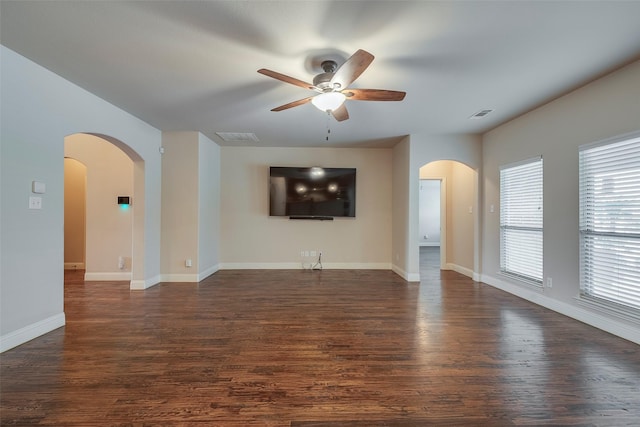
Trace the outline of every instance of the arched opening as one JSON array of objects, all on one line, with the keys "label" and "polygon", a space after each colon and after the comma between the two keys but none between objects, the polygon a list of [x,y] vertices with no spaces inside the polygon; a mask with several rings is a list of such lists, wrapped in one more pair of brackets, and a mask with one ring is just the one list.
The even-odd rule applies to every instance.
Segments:
[{"label": "arched opening", "polygon": [[[139,181],[144,172],[144,163],[130,147],[118,140],[97,134],[79,133],[65,137],[64,145],[65,159],[65,167],[73,161],[83,164],[86,168],[85,201],[84,258],[85,280],[128,280],[132,289],[136,270],[142,271],[144,257],[135,249],[144,247],[142,239],[144,235],[139,229],[144,227],[144,184]],[[65,254],[72,250],[67,238],[78,244],[68,227],[80,233],[78,223],[67,223],[67,206],[74,205],[77,201],[65,194]],[[122,204],[118,197],[129,197],[129,204]],[[65,172],[65,189],[67,185]]]},{"label": "arched opening", "polygon": [[[438,270],[453,270],[472,278],[476,270],[477,232],[477,172],[461,162],[450,160],[438,160],[422,165],[419,174],[420,182],[419,223],[419,252],[421,277],[427,277]],[[432,234],[437,230],[439,235],[428,234],[430,229]],[[438,223],[433,223],[436,218]]]}]

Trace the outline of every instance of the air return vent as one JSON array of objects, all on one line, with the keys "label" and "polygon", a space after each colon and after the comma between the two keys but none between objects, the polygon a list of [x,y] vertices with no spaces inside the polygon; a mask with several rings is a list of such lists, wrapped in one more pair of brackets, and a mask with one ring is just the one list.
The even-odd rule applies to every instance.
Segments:
[{"label": "air return vent", "polygon": [[257,136],[253,133],[229,132],[216,132],[216,135],[226,142],[259,142]]},{"label": "air return vent", "polygon": [[484,109],[475,113],[471,116],[468,118],[473,119],[479,119],[483,118],[495,110],[489,109]]}]

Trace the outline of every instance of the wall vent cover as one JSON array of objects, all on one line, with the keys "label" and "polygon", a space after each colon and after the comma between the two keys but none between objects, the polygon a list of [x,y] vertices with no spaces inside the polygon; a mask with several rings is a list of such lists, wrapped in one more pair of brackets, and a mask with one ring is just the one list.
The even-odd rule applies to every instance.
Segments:
[{"label": "wall vent cover", "polygon": [[226,142],[259,142],[259,140],[254,133],[230,132],[216,132],[216,135]]},{"label": "wall vent cover", "polygon": [[471,116],[468,118],[473,119],[478,119],[483,118],[495,110],[489,109],[484,109],[475,113]]}]

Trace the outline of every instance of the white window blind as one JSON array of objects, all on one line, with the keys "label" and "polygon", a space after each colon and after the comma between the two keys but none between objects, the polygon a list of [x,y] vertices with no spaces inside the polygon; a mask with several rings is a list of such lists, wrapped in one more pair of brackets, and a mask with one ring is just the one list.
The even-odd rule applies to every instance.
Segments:
[{"label": "white window blind", "polygon": [[500,219],[501,241],[501,272],[541,286],[543,277],[543,162],[541,157],[516,164],[504,166],[500,171]]},{"label": "white window blind", "polygon": [[601,144],[582,147],[579,154],[579,174],[580,214],[579,224],[581,249],[580,260],[580,276],[581,295],[614,303],[640,310],[640,133]]}]

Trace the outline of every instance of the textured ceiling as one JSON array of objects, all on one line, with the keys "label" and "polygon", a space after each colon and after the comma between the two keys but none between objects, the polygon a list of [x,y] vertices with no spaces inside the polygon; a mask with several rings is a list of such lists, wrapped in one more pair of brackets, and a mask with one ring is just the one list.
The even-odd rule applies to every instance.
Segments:
[{"label": "textured ceiling", "polygon": [[[253,132],[260,142],[241,142],[234,145],[285,146],[389,146],[406,134],[482,133],[640,57],[640,1],[512,1],[38,1],[0,1],[0,43],[162,130],[196,130],[222,145],[227,145],[214,132]],[[404,102],[376,102],[346,101],[351,119],[338,123],[309,104],[280,112],[270,112],[270,108],[314,94],[308,90],[271,79],[255,72],[264,67],[310,82],[320,57],[347,58],[358,49],[368,50],[377,58],[351,87],[399,90],[408,92]],[[496,110],[481,120],[470,120],[469,116],[482,109]],[[326,142],[327,126],[332,130],[330,140]]]}]

